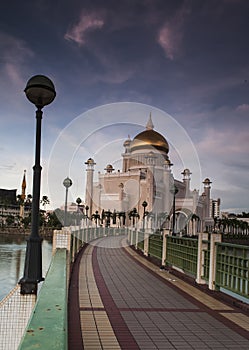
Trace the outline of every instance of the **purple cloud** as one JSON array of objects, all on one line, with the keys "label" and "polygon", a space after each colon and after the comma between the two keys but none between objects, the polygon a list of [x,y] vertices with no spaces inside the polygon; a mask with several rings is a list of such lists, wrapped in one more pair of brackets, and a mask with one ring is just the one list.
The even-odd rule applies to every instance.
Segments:
[{"label": "purple cloud", "polygon": [[164,24],[160,29],[158,34],[157,41],[164,51],[166,55],[170,60],[174,60],[177,55],[181,52],[182,42],[184,34],[184,28],[186,21],[188,17],[191,12],[189,4],[186,0],[183,4],[173,17],[164,23]]},{"label": "purple cloud", "polygon": [[73,25],[71,29],[68,30],[64,37],[67,40],[71,40],[75,42],[80,46],[82,46],[87,43],[86,42],[86,37],[88,32],[98,29],[102,28],[104,24],[104,20],[100,14],[96,12],[89,13],[83,12],[82,12],[79,20],[77,24]]}]

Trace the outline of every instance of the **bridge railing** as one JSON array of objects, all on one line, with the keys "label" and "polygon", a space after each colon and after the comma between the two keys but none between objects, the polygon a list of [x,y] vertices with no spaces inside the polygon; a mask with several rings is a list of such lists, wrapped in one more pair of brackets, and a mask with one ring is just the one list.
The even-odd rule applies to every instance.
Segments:
[{"label": "bridge railing", "polygon": [[18,349],[20,350],[33,349],[53,349],[58,350],[67,349],[67,254],[67,250],[64,248],[58,248],[53,256],[48,273],[39,293],[37,301],[32,313],[21,343]]},{"label": "bridge railing", "polygon": [[198,240],[196,239],[167,236],[167,241],[166,245],[167,247],[166,260],[166,264],[174,266],[180,269],[189,274],[195,278],[197,277],[197,272],[198,250]]},{"label": "bridge railing", "polygon": [[[66,228],[54,232],[53,245],[53,258],[45,280],[42,286],[22,340],[19,346],[19,350],[43,348],[54,349],[67,349],[67,297],[68,283],[70,276],[70,267],[82,246],[97,238],[111,235],[126,234],[128,244],[134,245],[136,249],[141,249],[145,255],[156,257],[162,266],[169,266],[194,277],[197,283],[208,284],[209,289],[219,289],[223,292],[229,292],[237,298],[249,303],[249,247],[230,244],[221,242],[221,235],[216,233],[209,234],[205,233],[200,233],[197,238],[172,237],[167,230],[161,233],[156,233],[149,229],[139,230],[135,228],[125,229],[97,227],[91,227],[80,229],[76,227]],[[17,340],[13,341],[5,337],[6,345],[10,340],[10,348],[7,344],[3,349],[16,349]],[[19,314],[14,314],[17,319],[23,311],[18,309]],[[12,307],[12,313],[17,310]],[[9,316],[5,316],[6,323]]]},{"label": "bridge railing", "polygon": [[[55,230],[53,236],[53,257],[47,274],[40,291],[38,297],[22,339],[18,348],[19,350],[47,349],[60,350],[67,349],[67,294],[70,275],[70,267],[80,250],[83,246],[96,238],[113,235],[124,234],[124,229],[119,229],[110,227],[104,228],[90,226],[84,229],[77,227],[64,228],[61,230]],[[18,347],[13,346],[8,349],[13,350]],[[2,349],[6,350],[7,347]]]},{"label": "bridge railing", "polygon": [[217,246],[217,253],[216,276],[216,286],[221,290],[228,290],[232,293],[236,294],[240,294],[243,299],[245,298],[248,299],[249,293],[249,247],[247,246],[223,243],[219,243]]},{"label": "bridge railing", "polygon": [[197,237],[185,237],[171,236],[167,230],[161,233],[156,233],[152,230],[138,230],[135,228],[130,228],[128,232],[128,240],[129,244],[142,251],[144,255],[156,258],[161,266],[165,266],[170,267],[190,276],[195,279],[198,284],[207,284],[210,290],[219,290],[245,302],[249,304],[249,247],[244,245],[229,244],[221,242],[221,233],[199,233]]}]

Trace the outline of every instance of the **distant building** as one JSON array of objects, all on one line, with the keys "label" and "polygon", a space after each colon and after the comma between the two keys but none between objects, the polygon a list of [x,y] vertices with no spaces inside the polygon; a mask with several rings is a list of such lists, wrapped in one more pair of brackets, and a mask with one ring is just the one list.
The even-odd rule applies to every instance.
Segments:
[{"label": "distant building", "polygon": [[[131,140],[130,136],[124,143],[124,151],[122,155],[123,160],[122,171],[113,169],[112,164],[107,164],[104,173],[98,172],[98,182],[94,182],[94,173],[96,164],[91,157],[85,163],[87,172],[85,202],[89,207],[89,214],[92,215],[97,211],[101,215],[109,211],[113,212],[118,216],[120,212],[126,215],[125,225],[130,224],[129,217],[129,213],[135,208],[137,213],[136,220],[142,224],[145,209],[147,214],[146,223],[150,221],[153,226],[158,228],[165,227],[173,228],[173,218],[175,218],[174,229],[175,233],[195,234],[197,232],[213,226],[214,222],[213,218],[219,213],[220,200],[213,200],[211,197],[211,181],[207,178],[203,181],[204,187],[204,192],[200,195],[198,189],[191,190],[191,171],[185,168],[182,173],[182,180],[174,179],[171,169],[173,165],[169,158],[169,145],[164,136],[154,130],[154,126],[150,115],[145,129]],[[175,194],[175,211],[173,210],[174,198],[174,187],[178,188]],[[143,207],[145,201],[147,206]]]},{"label": "distant building", "polygon": [[19,219],[28,216],[30,213],[30,203],[26,203],[24,202],[26,198],[26,179],[25,175],[26,171],[24,171],[24,174],[22,182],[22,191],[20,197],[21,201],[19,203],[17,200],[17,189],[10,189],[12,190],[4,189],[0,189],[0,225],[2,226],[6,224],[6,221],[8,217],[13,217],[14,219],[14,224],[18,223]]},{"label": "distant building", "polygon": [[[67,206],[67,212],[71,213],[79,211],[78,210],[78,205],[75,203],[68,203]],[[63,205],[59,208],[64,211],[65,209],[65,205]]]},{"label": "distant building", "polygon": [[220,218],[221,214],[220,209],[220,202],[221,202],[220,198],[216,199],[211,199],[210,203],[212,216],[214,218]]},{"label": "distant building", "polygon": [[16,203],[16,195],[17,189],[9,189],[11,190],[5,189],[0,189],[0,204],[3,205],[15,205]]}]

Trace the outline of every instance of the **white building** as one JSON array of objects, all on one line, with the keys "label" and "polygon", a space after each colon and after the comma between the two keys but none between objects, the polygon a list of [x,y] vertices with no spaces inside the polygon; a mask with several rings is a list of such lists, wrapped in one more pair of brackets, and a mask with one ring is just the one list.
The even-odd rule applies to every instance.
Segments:
[{"label": "white building", "polygon": [[[173,165],[169,158],[169,145],[164,136],[154,130],[154,126],[150,115],[145,130],[137,135],[132,139],[129,137],[124,143],[122,171],[116,171],[111,164],[107,165],[104,173],[98,172],[98,181],[94,181],[95,162],[91,157],[85,162],[87,171],[85,203],[89,206],[89,215],[93,215],[97,210],[99,214],[109,210],[118,214],[121,212],[126,215],[125,225],[130,224],[128,216],[131,211],[135,208],[141,224],[145,211],[149,213],[146,218],[146,221],[151,220],[154,227],[170,227],[176,233],[180,232],[194,234],[198,231],[203,230],[209,226],[213,226],[213,212],[210,207],[211,197],[211,181],[207,178],[203,181],[204,187],[204,192],[200,195],[198,190],[191,190],[191,172],[188,168],[183,170],[181,180],[174,179],[171,169]],[[148,205],[144,207],[145,201]],[[173,226],[173,218],[175,216],[174,224]]]}]

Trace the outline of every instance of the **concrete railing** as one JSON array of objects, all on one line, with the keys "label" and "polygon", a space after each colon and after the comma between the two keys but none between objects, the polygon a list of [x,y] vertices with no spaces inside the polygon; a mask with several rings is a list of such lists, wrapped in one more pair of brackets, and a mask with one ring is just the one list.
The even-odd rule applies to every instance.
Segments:
[{"label": "concrete railing", "polygon": [[67,250],[64,248],[58,248],[54,255],[48,272],[45,281],[42,286],[35,306],[32,313],[30,320],[19,348],[19,350],[35,349],[51,349],[58,350],[67,349],[67,268]]},{"label": "concrete railing", "polygon": [[[38,298],[18,349],[23,350],[48,349],[58,350],[67,349],[67,300],[68,284],[70,276],[70,267],[81,248],[87,243],[95,239],[105,236],[111,235],[124,234],[124,229],[92,227],[81,229],[77,227],[64,228],[61,230],[55,230],[53,236],[53,256],[51,264],[38,296]],[[16,349],[16,347],[10,347],[11,350]]]},{"label": "concrete railing", "polygon": [[[67,294],[70,275],[70,267],[81,247],[93,240],[104,236],[126,234],[128,243],[143,251],[145,255],[155,256],[163,266],[167,264],[185,273],[192,273],[197,283],[206,283],[211,290],[224,285],[229,281],[229,276],[223,277],[223,273],[228,273],[226,264],[231,265],[230,260],[231,251],[233,251],[233,277],[240,266],[240,274],[244,273],[243,279],[237,276],[236,288],[240,283],[243,287],[243,297],[249,301],[248,294],[248,282],[249,250],[238,247],[222,246],[220,234],[199,234],[199,240],[169,236],[169,232],[165,231],[162,235],[156,235],[149,229],[142,231],[134,228],[128,229],[90,227],[82,229],[75,227],[54,231],[53,242],[53,258],[48,273],[39,293],[37,301],[35,305],[34,295],[21,295],[19,285],[0,304],[0,350],[14,350],[19,346],[19,350],[46,349],[67,349]],[[219,284],[216,280],[217,272],[219,266]],[[239,249],[240,260],[237,259]],[[238,295],[240,290],[235,290]],[[2,326],[6,324],[7,328]]]}]

